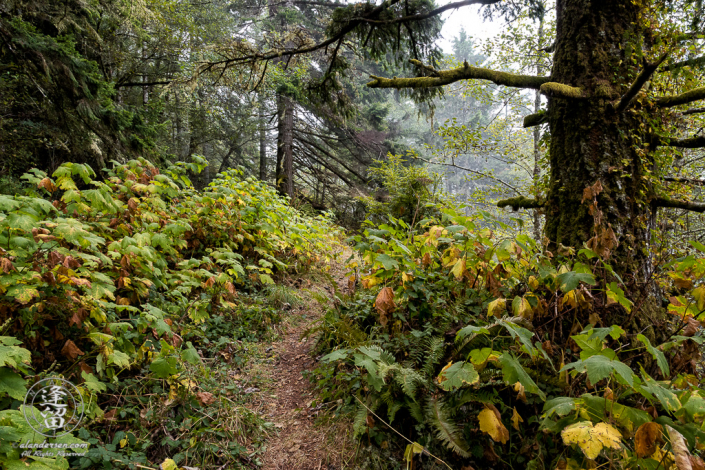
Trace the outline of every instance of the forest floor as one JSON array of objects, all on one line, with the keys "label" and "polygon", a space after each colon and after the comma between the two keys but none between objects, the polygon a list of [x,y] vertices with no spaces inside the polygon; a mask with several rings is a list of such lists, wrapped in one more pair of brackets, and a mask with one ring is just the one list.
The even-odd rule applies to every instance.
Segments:
[{"label": "forest floor", "polygon": [[270,344],[262,354],[257,354],[262,360],[254,363],[248,372],[262,387],[251,406],[269,422],[274,424],[275,431],[268,441],[263,458],[263,470],[336,470],[348,467],[348,462],[354,452],[349,423],[331,420],[316,420],[325,405],[317,403],[315,390],[303,373],[315,368],[318,359],[311,354],[316,340],[314,336],[303,338],[304,333],[314,326],[336,299],[335,287],[330,283],[335,282],[342,293],[347,289],[343,254],[336,260],[331,261],[329,276],[314,273],[288,282],[290,290],[295,296],[295,301],[284,305],[283,322],[275,328],[279,331],[279,340]]}]

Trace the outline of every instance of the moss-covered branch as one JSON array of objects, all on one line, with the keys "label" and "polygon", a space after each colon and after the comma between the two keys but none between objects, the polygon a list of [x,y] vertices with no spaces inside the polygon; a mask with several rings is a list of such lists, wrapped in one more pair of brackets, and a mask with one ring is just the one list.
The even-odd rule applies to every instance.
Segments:
[{"label": "moss-covered branch", "polygon": [[700,203],[673,199],[666,197],[658,197],[652,200],[652,206],[657,207],[674,208],[697,212],[705,212],[705,203]]},{"label": "moss-covered branch", "polygon": [[699,186],[705,185],[705,180],[689,178],[681,177],[664,177],[663,179],[664,181],[681,183],[686,184],[698,185]]},{"label": "moss-covered branch", "polygon": [[700,136],[688,138],[681,139],[677,138],[672,138],[665,136],[656,136],[654,139],[655,146],[666,146],[684,148],[701,148],[705,147],[705,136]]},{"label": "moss-covered branch", "polygon": [[536,199],[519,196],[521,197],[510,198],[501,200],[497,202],[497,207],[504,208],[510,206],[515,211],[521,208],[538,208],[543,207],[544,203],[541,201]]},{"label": "moss-covered branch", "polygon": [[540,90],[545,96],[553,97],[571,99],[581,99],[588,98],[588,96],[582,88],[575,87],[555,82],[545,82],[540,86]]},{"label": "moss-covered branch", "polygon": [[645,60],[644,68],[642,71],[637,77],[628,91],[624,94],[615,107],[615,111],[619,113],[623,112],[633,101],[644,86],[649,80],[666,58],[669,53],[665,53],[655,62],[649,63]]},{"label": "moss-covered branch", "polygon": [[662,107],[671,107],[696,101],[703,99],[705,99],[705,87],[701,87],[678,95],[664,97],[660,97],[656,99],[656,104]]},{"label": "moss-covered branch", "polygon": [[542,110],[537,113],[528,115],[524,117],[523,123],[523,127],[526,128],[537,126],[542,124],[548,121],[548,113]]},{"label": "moss-covered branch", "polygon": [[678,62],[664,66],[660,71],[669,71],[673,70],[687,66],[696,66],[705,64],[705,55],[700,57],[694,58]]},{"label": "moss-covered branch", "polygon": [[683,115],[689,115],[696,114],[705,113],[705,107],[701,107],[699,108],[693,108],[686,110],[681,113]]},{"label": "moss-covered branch", "polygon": [[499,85],[518,88],[540,89],[541,85],[549,81],[550,77],[541,77],[515,74],[506,72],[497,71],[485,68],[470,66],[467,62],[462,66],[454,69],[437,71],[412,58],[410,62],[432,74],[433,76],[408,78],[387,78],[371,75],[372,80],[366,85],[371,88],[426,88],[444,86],[462,80],[474,79],[487,80]]}]

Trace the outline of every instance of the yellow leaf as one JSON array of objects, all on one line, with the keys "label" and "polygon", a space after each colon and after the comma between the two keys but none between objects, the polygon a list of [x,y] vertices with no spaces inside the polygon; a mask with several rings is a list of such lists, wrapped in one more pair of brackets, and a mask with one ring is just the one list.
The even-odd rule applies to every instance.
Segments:
[{"label": "yellow leaf", "polygon": [[603,448],[619,449],[621,446],[621,433],[613,426],[606,423],[599,423],[595,426],[589,421],[583,421],[566,427],[561,433],[564,443],[567,445],[577,444],[588,459],[593,460],[599,455]]},{"label": "yellow leaf", "polygon": [[507,442],[509,437],[509,433],[507,429],[503,424],[500,419],[498,410],[492,405],[485,405],[485,409],[479,413],[478,418],[481,431],[487,433],[495,441],[503,444]]},{"label": "yellow leaf", "polygon": [[538,281],[534,276],[530,276],[528,282],[528,283],[532,290],[536,290],[537,289],[539,285]]},{"label": "yellow leaf", "polygon": [[120,440],[119,445],[120,443],[120,448],[124,448],[127,444],[128,442],[126,438],[124,438]]},{"label": "yellow leaf", "polygon": [[520,430],[519,425],[520,422],[524,422],[524,421],[521,417],[517,411],[515,407],[513,408],[512,425],[518,432]]},{"label": "yellow leaf", "polygon": [[567,293],[563,297],[561,305],[564,306],[567,304],[572,307],[576,308],[578,304],[578,301],[576,295],[576,290],[572,290]]},{"label": "yellow leaf", "polygon": [[705,310],[705,286],[701,286],[693,290],[692,294],[694,298],[695,298],[697,302],[697,306],[698,310]]},{"label": "yellow leaf", "polygon": [[402,275],[402,280],[405,285],[406,282],[410,282],[414,280],[414,276],[413,275],[409,273],[403,272]]},{"label": "yellow leaf", "polygon": [[521,400],[522,402],[526,403],[527,399],[525,393],[525,389],[524,385],[520,382],[516,382],[514,385],[514,391],[517,392],[517,398]]},{"label": "yellow leaf", "polygon": [[499,317],[502,312],[506,311],[506,302],[504,298],[499,298],[489,303],[488,308],[488,317],[491,316]]},{"label": "yellow leaf", "polygon": [[461,258],[454,265],[451,271],[451,272],[455,277],[457,280],[461,279],[466,270],[466,266],[465,259]]},{"label": "yellow leaf", "polygon": [[178,466],[176,464],[174,460],[170,459],[167,458],[160,465],[160,470],[178,470]]}]

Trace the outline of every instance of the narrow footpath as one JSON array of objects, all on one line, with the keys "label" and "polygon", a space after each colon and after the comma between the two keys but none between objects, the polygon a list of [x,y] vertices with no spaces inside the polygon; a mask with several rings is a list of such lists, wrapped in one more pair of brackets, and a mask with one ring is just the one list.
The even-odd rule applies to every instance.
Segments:
[{"label": "narrow footpath", "polygon": [[[282,339],[270,345],[267,355],[271,360],[261,364],[259,372],[269,384],[261,394],[260,411],[267,421],[274,423],[277,432],[269,440],[263,459],[263,470],[337,470],[345,467],[346,457],[353,453],[350,427],[339,423],[320,424],[315,422],[322,406],[316,404],[316,394],[309,380],[303,376],[304,371],[313,370],[316,365],[316,358],[311,355],[316,337],[302,338],[304,332],[314,326],[316,322],[334,302],[335,290],[328,277],[316,276],[315,283],[305,277],[294,281],[292,286],[301,301],[284,314],[285,318],[282,324]],[[348,287],[342,262],[348,256],[342,257],[337,261],[331,261],[331,268],[329,273],[342,292]]]}]

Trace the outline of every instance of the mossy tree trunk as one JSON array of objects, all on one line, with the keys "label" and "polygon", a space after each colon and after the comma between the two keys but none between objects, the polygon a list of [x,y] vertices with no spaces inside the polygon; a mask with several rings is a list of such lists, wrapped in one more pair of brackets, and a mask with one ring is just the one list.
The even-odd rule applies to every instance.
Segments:
[{"label": "mossy tree trunk", "polygon": [[[640,36],[638,25],[639,8],[630,1],[600,0],[562,0],[557,3],[557,39],[551,81],[582,89],[584,99],[549,96],[548,111],[551,140],[550,145],[550,185],[544,207],[546,218],[545,234],[553,243],[580,248],[589,241],[596,251],[610,254],[619,271],[639,284],[647,278],[649,224],[652,211],[646,199],[641,176],[651,163],[647,152],[642,151],[644,136],[637,131],[643,128],[639,112],[616,112],[609,103],[624,94],[633,78],[630,73],[635,44]],[[595,200],[590,193],[584,202],[584,190],[598,182],[602,188]],[[620,243],[615,248],[615,237]]]}]

